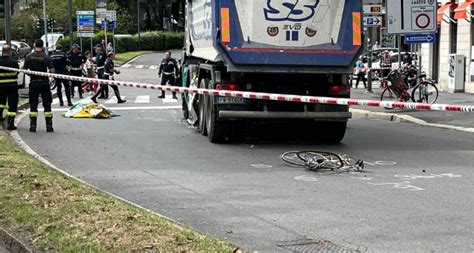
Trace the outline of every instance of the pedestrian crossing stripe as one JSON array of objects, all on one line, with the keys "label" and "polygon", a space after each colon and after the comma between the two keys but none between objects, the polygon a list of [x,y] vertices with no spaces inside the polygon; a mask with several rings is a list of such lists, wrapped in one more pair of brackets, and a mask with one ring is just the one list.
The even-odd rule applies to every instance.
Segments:
[{"label": "pedestrian crossing stripe", "polygon": [[150,96],[148,95],[139,95],[141,96],[137,96],[135,100],[135,103],[138,104],[145,104],[150,103]]},{"label": "pedestrian crossing stripe", "polygon": [[[114,104],[118,102],[116,97],[114,95],[112,98],[105,102],[107,103],[104,104]],[[121,96],[121,99],[124,100],[125,100],[125,96]]]}]

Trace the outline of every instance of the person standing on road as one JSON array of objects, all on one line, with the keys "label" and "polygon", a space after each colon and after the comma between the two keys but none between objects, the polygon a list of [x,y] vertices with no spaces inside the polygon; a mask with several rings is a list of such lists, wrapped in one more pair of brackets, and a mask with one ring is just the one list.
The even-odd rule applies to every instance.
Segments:
[{"label": "person standing on road", "polygon": [[[178,64],[176,60],[172,58],[171,57],[171,53],[172,52],[168,51],[165,53],[165,57],[162,61],[160,65],[159,70],[158,77],[161,78],[161,84],[162,86],[167,85],[168,82],[171,86],[176,86],[176,79],[178,71]],[[157,98],[165,98],[165,92],[166,91],[162,90],[162,95]],[[176,94],[176,92],[172,92],[173,96],[173,99],[177,99]]]},{"label": "person standing on road", "polygon": [[365,66],[362,60],[363,60],[363,57],[361,55],[356,63],[355,68],[355,73],[357,77],[356,83],[355,86],[356,90],[358,87],[359,81],[362,80],[364,85],[364,88],[366,88],[365,73],[366,71]]},{"label": "person standing on road", "polygon": [[[105,62],[107,58],[107,54],[105,53],[103,49],[102,44],[99,44],[95,46],[96,55],[97,77],[99,79],[105,79],[104,76],[104,68]],[[102,90],[103,90],[99,95],[98,99],[107,99],[109,96],[108,92],[109,90],[108,85],[104,84],[100,84],[100,87],[105,86]]]},{"label": "person standing on road", "polygon": [[[7,123],[7,130],[11,131],[18,129],[14,124],[16,115],[19,98],[18,91],[18,85],[17,81],[18,73],[13,71],[1,70],[0,68],[0,121],[4,121],[3,114],[4,109],[7,109],[6,105],[8,99],[8,110],[6,119]],[[12,58],[12,51],[10,45],[4,45],[2,48],[2,54],[0,58],[0,66],[19,69],[19,65],[17,61]]]},{"label": "person standing on road", "polygon": [[[71,51],[67,54],[67,58],[69,67],[69,74],[73,76],[82,77],[82,73],[83,65],[86,59],[82,52],[79,50],[79,46],[76,44],[74,44]],[[74,88],[78,86],[78,91],[80,99],[81,98],[83,98],[82,89],[82,82],[80,81],[71,81],[71,97],[74,98]]]},{"label": "person standing on road", "polygon": [[[56,73],[66,75],[67,73],[66,66],[67,68],[67,57],[65,53],[64,53],[62,49],[63,49],[62,45],[57,45],[55,50],[50,56]],[[67,100],[67,104],[68,106],[72,106],[73,105],[71,101],[71,91],[69,83],[69,81],[64,79],[55,78],[55,81],[57,89],[57,95],[59,99],[60,103],[60,106],[64,106],[64,103],[62,93],[62,85],[64,85],[65,92]]]},{"label": "person standing on road", "polygon": [[[46,128],[47,132],[53,132],[53,120],[52,122],[53,115],[51,107],[52,101],[52,96],[48,77],[42,76],[30,75],[29,93],[30,111],[30,132],[36,132],[39,98],[40,95],[43,102],[45,121],[46,119]],[[43,41],[40,39],[35,41],[34,52],[28,55],[25,60],[23,68],[28,70],[40,72],[47,72],[54,73],[54,67],[51,58],[45,54],[43,46]]]},{"label": "person standing on road", "polygon": [[[120,70],[119,72],[115,67],[113,60],[115,56],[114,52],[109,52],[107,55],[107,59],[104,66],[104,79],[110,80],[114,80],[114,74],[120,74]],[[116,85],[110,85],[114,91],[115,95],[117,99],[117,103],[125,103],[126,101],[121,98],[118,86]],[[100,88],[97,92],[91,99],[93,102],[98,103],[97,100],[98,95],[102,92],[102,90],[106,88],[107,85],[105,85],[100,87]]]},{"label": "person standing on road", "polygon": [[380,62],[381,72],[382,73],[381,78],[387,78],[392,69],[392,65],[390,53],[388,50],[385,50],[382,54]]}]

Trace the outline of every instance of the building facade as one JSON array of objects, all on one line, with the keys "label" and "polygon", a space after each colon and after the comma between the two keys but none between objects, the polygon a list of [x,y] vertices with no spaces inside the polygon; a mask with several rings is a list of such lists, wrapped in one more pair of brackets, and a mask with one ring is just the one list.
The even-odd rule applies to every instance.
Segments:
[{"label": "building facade", "polygon": [[432,79],[436,80],[440,89],[446,91],[450,91],[449,85],[451,76],[450,75],[450,54],[461,55],[464,59],[464,76],[456,78],[463,78],[464,88],[461,90],[468,93],[474,93],[474,0],[464,0],[448,1],[439,1],[438,14],[438,34],[436,43],[432,44],[422,44],[422,60],[423,70],[427,72]]}]

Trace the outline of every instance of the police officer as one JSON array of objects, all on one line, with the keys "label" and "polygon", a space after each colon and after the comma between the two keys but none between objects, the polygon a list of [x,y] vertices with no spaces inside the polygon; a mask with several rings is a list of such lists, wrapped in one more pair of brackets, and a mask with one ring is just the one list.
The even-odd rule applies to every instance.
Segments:
[{"label": "police officer", "polygon": [[[19,100],[17,79],[18,73],[13,71],[1,70],[0,68],[0,121],[4,121],[3,115],[3,111],[7,108],[6,105],[7,100],[8,100],[7,125],[7,130],[15,130],[18,128],[14,126],[14,121],[16,116],[18,101]],[[14,68],[19,68],[18,62],[12,58],[12,51],[10,45],[4,45],[2,48],[2,54],[0,58],[0,66]]]},{"label": "police officer", "polygon": [[[62,45],[57,45],[55,52],[52,53],[50,57],[51,57],[55,71],[58,74],[63,74],[63,75],[67,74],[66,68],[67,66],[67,57],[65,53],[64,53],[62,49],[63,49]],[[55,78],[55,81],[57,89],[57,95],[59,99],[60,103],[60,106],[64,106],[63,98],[62,93],[62,85],[64,85],[65,92],[68,106],[72,106],[73,105],[71,101],[71,91],[69,83],[69,81],[63,79]]]},{"label": "police officer", "polygon": [[[69,69],[69,74],[73,76],[83,77],[82,76],[82,69],[83,65],[86,60],[85,56],[83,54],[79,49],[79,46],[76,44],[74,44],[71,51],[67,54],[67,58]],[[74,98],[74,88],[78,86],[78,91],[80,99],[81,98],[83,98],[82,83],[81,81],[71,81],[71,97]]]},{"label": "police officer", "polygon": [[[105,62],[107,58],[107,54],[105,53],[101,44],[97,44],[95,47],[96,57],[97,75],[98,79],[105,79],[104,74],[104,68]],[[100,84],[100,87],[105,86],[102,93],[101,94],[100,93],[98,98],[108,98],[108,90],[109,90],[108,86],[104,84]]]},{"label": "police officer", "polygon": [[[178,70],[178,64],[176,60],[172,58],[171,57],[171,53],[172,52],[168,51],[165,53],[165,57],[161,62],[158,75],[161,80],[161,85],[165,85],[168,83],[173,86],[176,86],[176,78]],[[165,98],[165,92],[166,91],[162,90],[162,95],[157,98]],[[173,92],[173,99],[177,99],[176,94],[176,92]]]},{"label": "police officer", "polygon": [[[47,132],[53,132],[53,121],[52,123],[53,114],[51,108],[52,96],[48,77],[32,75],[30,75],[29,93],[30,111],[30,132],[36,132],[39,98],[40,94],[43,102],[45,121],[46,119],[46,128]],[[43,41],[40,39],[35,41],[34,52],[28,55],[25,60],[24,66],[23,68],[39,72],[47,72],[54,73],[54,67],[51,58],[45,54],[43,46]]]},{"label": "police officer", "polygon": [[[109,52],[107,55],[107,60],[105,61],[104,70],[104,79],[110,80],[114,80],[114,74],[120,74],[120,70],[119,72],[115,67],[113,60],[115,56],[114,52]],[[121,98],[118,86],[114,85],[110,85],[114,91],[115,95],[117,99],[117,103],[125,103],[126,101]],[[103,85],[91,99],[93,102],[98,103],[97,100],[98,95],[106,88],[107,88],[107,85]]]}]

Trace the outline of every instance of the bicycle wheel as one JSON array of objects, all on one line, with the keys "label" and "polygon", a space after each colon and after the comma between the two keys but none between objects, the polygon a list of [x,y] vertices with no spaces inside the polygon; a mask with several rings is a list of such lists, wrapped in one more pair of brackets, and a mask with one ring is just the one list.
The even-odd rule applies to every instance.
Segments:
[{"label": "bicycle wheel", "polygon": [[412,97],[415,103],[416,102],[421,103],[432,104],[436,102],[438,98],[439,94],[439,92],[437,88],[433,83],[426,81],[425,81],[415,87],[412,92]]},{"label": "bicycle wheel", "polygon": [[[388,101],[399,102],[399,98],[397,96],[391,89],[388,85],[382,92],[381,94],[380,101]],[[383,107],[388,110],[392,109],[394,108],[388,107]]]},{"label": "bicycle wheel", "polygon": [[306,162],[298,157],[298,155],[297,154],[301,151],[290,151],[282,154],[280,158],[284,161],[290,164],[301,167],[305,167],[306,166]]},{"label": "bicycle wheel", "polygon": [[297,157],[302,160],[303,160],[308,164],[315,161],[320,163],[325,161],[327,165],[328,164],[334,165],[334,169],[338,169],[344,166],[344,163],[341,157],[337,154],[329,152],[321,151],[302,151],[297,153]]}]

